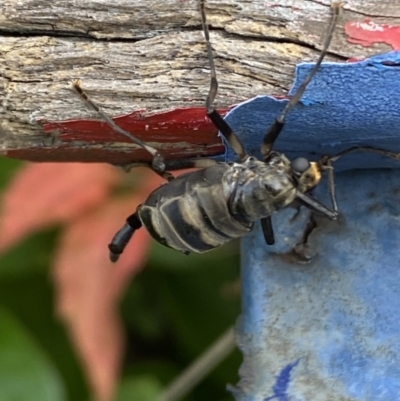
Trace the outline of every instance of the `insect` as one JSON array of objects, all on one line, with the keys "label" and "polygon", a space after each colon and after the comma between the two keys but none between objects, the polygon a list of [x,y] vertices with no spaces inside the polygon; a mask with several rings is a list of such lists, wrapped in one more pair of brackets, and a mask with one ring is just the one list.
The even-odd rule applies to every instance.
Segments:
[{"label": "insect", "polygon": [[[152,163],[148,166],[169,182],[152,192],[144,203],[140,205],[116,234],[109,245],[111,261],[116,262],[130,240],[135,231],[144,226],[155,240],[166,246],[188,254],[192,252],[201,253],[211,250],[236,238],[240,238],[252,230],[256,221],[260,220],[264,237],[267,244],[271,245],[275,243],[271,214],[297,201],[308,208],[333,220],[337,218],[338,211],[334,188],[334,180],[332,163],[345,154],[360,150],[372,151],[392,157],[392,153],[373,148],[361,147],[349,149],[333,157],[324,156],[318,162],[311,162],[301,157],[291,161],[283,154],[273,150],[273,146],[284,125],[286,116],[300,99],[310,81],[317,71],[327,52],[340,14],[341,3],[332,3],[332,16],[326,34],[326,39],[317,62],[284,109],[267,130],[261,145],[262,161],[247,154],[239,139],[228,124],[212,105],[217,94],[218,84],[205,9],[205,0],[199,0],[202,25],[210,68],[210,86],[205,105],[207,115],[236,153],[240,161],[236,163],[218,162],[212,159],[192,159],[173,161],[166,161],[159,151],[122,129],[91,100],[80,86],[80,81],[75,81],[73,85],[78,94],[102,117],[113,130],[129,138],[152,155]],[[310,191],[319,184],[324,169],[328,172],[329,185],[332,203],[332,209],[325,206],[311,195]],[[174,177],[168,170],[191,167],[200,168],[199,170]]]}]

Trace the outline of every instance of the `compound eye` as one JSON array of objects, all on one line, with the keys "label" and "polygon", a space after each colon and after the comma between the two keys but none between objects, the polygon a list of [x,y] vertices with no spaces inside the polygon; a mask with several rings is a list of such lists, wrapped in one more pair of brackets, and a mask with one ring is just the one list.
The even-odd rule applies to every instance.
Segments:
[{"label": "compound eye", "polygon": [[307,159],[303,157],[301,157],[294,159],[291,163],[291,168],[297,173],[303,173],[310,167],[310,163]]}]

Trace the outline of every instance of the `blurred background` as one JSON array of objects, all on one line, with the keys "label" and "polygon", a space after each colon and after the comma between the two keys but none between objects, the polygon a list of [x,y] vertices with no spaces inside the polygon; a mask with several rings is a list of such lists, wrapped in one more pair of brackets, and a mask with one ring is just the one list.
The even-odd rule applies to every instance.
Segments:
[{"label": "blurred background", "polygon": [[[128,174],[106,165],[78,164],[30,164],[4,158],[0,162],[1,207],[0,234],[0,401],[62,401],[156,400],[173,380],[178,376],[235,322],[240,313],[239,243],[235,242],[208,254],[186,256],[155,243],[141,230],[118,263],[113,265],[108,260],[107,244],[124,220],[161,180],[148,170],[134,169]],[[205,400],[222,401],[233,399],[225,385],[237,383],[241,356],[236,349],[194,389],[182,399],[188,401]]]}]

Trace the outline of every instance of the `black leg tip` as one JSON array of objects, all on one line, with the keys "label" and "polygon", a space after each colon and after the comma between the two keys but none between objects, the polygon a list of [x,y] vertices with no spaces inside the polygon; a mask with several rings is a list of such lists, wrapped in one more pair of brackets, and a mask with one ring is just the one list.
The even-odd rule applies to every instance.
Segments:
[{"label": "black leg tip", "polygon": [[109,251],[110,251],[109,256],[110,261],[114,263],[118,261],[119,258],[122,253],[122,250],[117,247],[113,244],[112,243],[108,245]]},{"label": "black leg tip", "polygon": [[110,251],[109,256],[110,261],[114,263],[117,262],[120,256],[120,254],[115,254],[111,252]]},{"label": "black leg tip", "polygon": [[273,238],[267,238],[266,241],[267,245],[274,245],[275,243],[275,239]]}]

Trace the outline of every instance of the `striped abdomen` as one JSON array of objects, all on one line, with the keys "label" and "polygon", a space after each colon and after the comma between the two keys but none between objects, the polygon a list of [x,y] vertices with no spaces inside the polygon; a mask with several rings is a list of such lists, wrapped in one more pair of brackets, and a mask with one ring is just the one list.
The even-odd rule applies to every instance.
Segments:
[{"label": "striped abdomen", "polygon": [[211,167],[179,176],[174,180],[156,189],[138,210],[140,219],[151,235],[159,242],[167,246],[183,252],[191,252],[202,253],[210,250],[234,239],[242,236],[251,231],[253,224],[240,222],[229,213],[227,196],[223,192],[223,174],[231,167],[223,162]]}]

